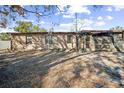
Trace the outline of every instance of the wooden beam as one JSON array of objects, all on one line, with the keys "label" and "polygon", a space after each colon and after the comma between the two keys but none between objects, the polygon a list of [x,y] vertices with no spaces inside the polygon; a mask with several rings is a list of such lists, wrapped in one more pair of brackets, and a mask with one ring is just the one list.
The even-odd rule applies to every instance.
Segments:
[{"label": "wooden beam", "polygon": [[11,34],[11,40],[10,43],[11,41],[10,49],[13,50],[13,36]]},{"label": "wooden beam", "polygon": [[124,31],[122,31],[122,38],[124,41]]}]

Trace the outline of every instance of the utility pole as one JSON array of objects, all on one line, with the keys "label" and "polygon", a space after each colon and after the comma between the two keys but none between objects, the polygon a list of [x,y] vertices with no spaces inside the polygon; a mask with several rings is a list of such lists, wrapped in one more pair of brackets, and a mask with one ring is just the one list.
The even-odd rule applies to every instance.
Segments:
[{"label": "utility pole", "polygon": [[75,14],[76,23],[75,27],[76,29],[75,29],[77,33],[77,14],[76,12]]},{"label": "utility pole", "polygon": [[77,23],[77,13],[75,13],[76,24],[75,24],[76,36],[76,51],[78,51],[79,44],[78,43],[78,36],[77,32],[78,34]]},{"label": "utility pole", "polygon": [[48,45],[49,44],[48,46],[50,50],[50,46],[51,47],[53,43],[53,39],[52,32],[54,32],[54,27],[55,25],[52,21],[51,26],[51,28],[50,28],[48,36],[49,38],[48,42],[49,41]]}]

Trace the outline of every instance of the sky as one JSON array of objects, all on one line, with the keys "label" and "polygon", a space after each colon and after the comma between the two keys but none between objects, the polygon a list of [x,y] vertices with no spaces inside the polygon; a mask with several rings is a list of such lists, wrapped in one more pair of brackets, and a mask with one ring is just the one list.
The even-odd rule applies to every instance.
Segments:
[{"label": "sky", "polygon": [[[101,7],[96,8],[98,9],[92,7],[91,5],[73,5],[66,11],[68,12],[64,12],[60,13],[59,11],[55,10],[55,14],[54,14],[50,16],[45,16],[41,18],[42,19],[38,21],[40,22],[37,22],[37,18],[34,15],[30,14],[26,19],[22,17],[18,16],[17,20],[27,21],[31,21],[34,24],[39,24],[41,28],[44,28],[48,30],[53,27],[55,32],[64,32],[75,31],[74,27],[75,21],[75,13],[77,13],[78,25],[77,23],[79,29],[77,30],[99,30],[97,29],[103,30],[107,30],[113,27],[118,26],[124,26],[124,6],[112,5],[105,5]],[[65,6],[67,5],[59,5],[59,8],[63,11],[65,11]],[[9,26],[11,29],[14,25],[15,27],[15,22],[11,22],[11,24]],[[22,6],[29,10],[30,10],[30,7],[28,6]],[[42,8],[41,9],[42,11]],[[54,24],[56,25],[53,25]]]}]

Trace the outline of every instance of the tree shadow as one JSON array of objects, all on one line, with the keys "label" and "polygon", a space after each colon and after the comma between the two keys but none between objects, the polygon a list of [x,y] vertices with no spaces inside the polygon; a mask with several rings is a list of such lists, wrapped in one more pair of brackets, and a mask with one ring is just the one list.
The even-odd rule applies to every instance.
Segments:
[{"label": "tree shadow", "polygon": [[124,65],[123,60],[117,57],[115,58],[119,61],[115,61],[111,58],[106,56],[101,56],[103,57],[109,61],[113,62],[114,64],[118,64],[122,65],[120,64]]},{"label": "tree shadow", "polygon": [[52,67],[65,62],[70,60],[84,55],[90,54],[92,53],[84,53],[82,54],[78,54],[74,56],[70,57],[67,58],[56,62],[52,64],[48,65],[48,67]]},{"label": "tree shadow", "polygon": [[[106,79],[113,82],[117,82],[121,88],[122,87],[124,86],[121,81],[122,79],[121,75],[120,74],[120,70],[122,70],[122,68],[117,66],[113,67],[111,67],[105,64],[97,63],[95,63],[93,64],[95,68],[99,69],[99,71],[95,74],[99,76],[103,71],[105,73],[110,77]],[[118,63],[120,62],[116,62],[111,59],[110,58],[105,56],[100,56],[103,57],[114,63]]]},{"label": "tree shadow", "polygon": [[[113,55],[117,56],[117,57],[119,60],[124,61],[124,55],[123,57],[124,53],[124,52],[114,52]],[[123,58],[120,58],[121,57]]]},{"label": "tree shadow", "polygon": [[[18,38],[14,37],[11,38],[13,39],[12,46],[12,50],[17,50],[18,48],[25,49],[26,45],[26,41],[25,41],[19,36]],[[23,35],[23,37],[24,37],[24,36]],[[26,37],[25,36],[25,38],[26,38]],[[19,46],[21,47],[18,47]]]},{"label": "tree shadow", "polygon": [[[35,55],[34,56],[35,52],[25,52],[21,54],[15,59],[11,60],[7,60],[7,62],[11,63],[10,65],[6,66],[4,70],[0,69],[0,74],[3,76],[2,74],[6,73],[5,77],[1,78],[0,77],[0,81],[2,81],[6,80],[6,82],[1,82],[0,87],[34,87],[34,83],[35,85],[35,87],[42,87],[42,78],[48,73],[51,68],[55,66],[73,59],[84,55],[91,54],[89,51],[89,53],[79,54],[75,54],[73,57],[72,54],[76,52],[74,51],[67,51],[57,52],[52,50],[47,52],[41,51],[39,52],[42,52]],[[113,81],[119,82],[121,85],[121,76],[119,76],[119,72],[118,68],[112,68],[108,66],[105,64],[103,59],[102,58],[101,52],[92,52],[98,56],[93,60],[92,60],[93,62],[97,61],[98,63],[94,65],[95,67],[100,69],[106,71],[106,72],[110,77]],[[73,72],[75,75],[75,77],[80,77],[81,69],[80,65],[75,65],[75,67]],[[10,58],[15,58],[18,53],[16,55],[16,53]],[[108,58],[110,61],[114,61],[112,59]],[[6,59],[6,57],[5,56],[2,60]],[[37,77],[40,77],[40,79],[37,79]],[[67,84],[67,86],[64,87],[69,87]],[[31,54],[28,56],[26,55]],[[12,74],[7,74],[10,73]],[[33,84],[31,83],[33,82]],[[66,83],[68,84],[68,82]],[[42,53],[43,52],[45,53]],[[23,57],[20,57],[21,56]]]},{"label": "tree shadow", "polygon": [[[75,51],[69,52],[59,52],[51,51],[49,52],[37,55],[25,56],[17,58],[13,60],[8,60],[6,61],[12,63],[10,64],[6,67],[5,71],[3,71],[1,70],[0,74],[3,73],[12,73],[12,77],[10,77],[10,74],[7,74],[6,77],[8,78],[0,78],[0,81],[4,81],[2,80],[4,79],[7,81],[5,82],[4,83],[0,85],[0,87],[25,87],[29,86],[30,87],[34,87],[32,86],[31,85],[32,75],[36,75],[41,77],[41,78],[47,73],[50,68],[51,67],[47,65],[50,64],[54,63],[52,62],[57,62],[58,60],[62,58],[64,59],[65,56],[70,55]],[[19,84],[21,80],[23,80],[22,83],[27,82],[28,82],[27,85],[28,86],[20,85]],[[41,86],[42,79],[41,82],[39,80],[40,86],[36,86],[38,87],[42,87]],[[10,80],[14,77],[16,77],[16,79],[14,80]],[[25,53],[27,52],[23,53],[24,54],[30,53],[31,52],[29,52]],[[16,57],[15,55],[14,57]],[[13,59],[13,56],[12,57]]]}]

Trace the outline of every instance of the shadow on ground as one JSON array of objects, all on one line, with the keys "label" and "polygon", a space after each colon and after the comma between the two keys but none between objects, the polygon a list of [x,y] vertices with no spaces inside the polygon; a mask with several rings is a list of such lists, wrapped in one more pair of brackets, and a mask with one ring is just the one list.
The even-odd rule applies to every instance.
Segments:
[{"label": "shadow on ground", "polygon": [[[123,83],[122,82],[123,78],[120,74],[120,70],[123,71],[124,69],[123,65],[124,61],[123,58],[124,53],[114,53],[112,54],[117,57],[115,58],[119,61],[117,62],[116,62],[110,57],[103,55],[99,52],[80,54],[79,54],[73,51],[63,51],[59,52],[55,51],[29,51],[25,52],[20,52],[5,54],[0,55],[0,87],[24,87],[83,87],[83,85],[76,84],[76,81],[81,82],[83,83],[82,79],[85,79],[83,74],[86,74],[86,70],[88,69],[88,73],[90,72],[100,77],[101,73],[104,72],[106,73],[110,81],[111,79],[113,83],[114,81],[119,84],[121,84],[117,87],[123,87]],[[103,85],[105,84],[99,82],[96,82],[90,85],[89,86],[90,87],[110,87],[108,86]],[[119,64],[119,66],[110,66],[108,63],[107,65],[104,59],[110,61],[115,64]],[[69,71],[69,73],[73,73],[72,76],[70,75],[69,79],[65,79],[63,74],[66,74],[67,77],[68,75],[69,74],[65,72],[67,71],[65,70],[70,69],[72,70],[68,70],[67,72]],[[60,76],[54,81],[51,80],[54,79],[54,76]],[[84,64],[83,61],[88,61],[84,66],[81,64]],[[73,64],[72,68],[70,67],[67,66]],[[52,82],[52,86],[47,86],[48,83],[50,85]],[[46,84],[43,83],[47,80]],[[66,62],[67,63],[69,64],[66,65]],[[85,86],[85,87],[89,87],[87,86],[89,85]],[[63,72],[61,71],[62,69],[63,71]],[[89,76],[87,75],[86,75],[87,77]],[[51,75],[54,74],[53,76]],[[78,86],[73,86],[76,85]],[[73,62],[74,60],[74,64]],[[45,80],[44,78],[45,76]]]},{"label": "shadow on ground", "polygon": [[29,51],[27,52],[19,52],[11,54],[3,55],[0,56],[0,87],[42,87],[42,76],[48,72],[49,68],[50,68],[58,64],[59,60],[64,59],[69,55],[70,55],[74,52],[72,51],[67,51],[69,52],[62,51],[64,52],[48,51]]}]

